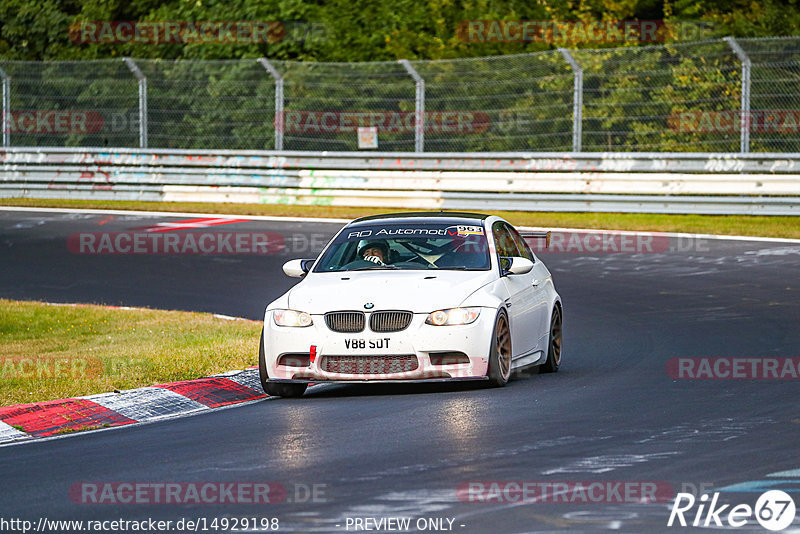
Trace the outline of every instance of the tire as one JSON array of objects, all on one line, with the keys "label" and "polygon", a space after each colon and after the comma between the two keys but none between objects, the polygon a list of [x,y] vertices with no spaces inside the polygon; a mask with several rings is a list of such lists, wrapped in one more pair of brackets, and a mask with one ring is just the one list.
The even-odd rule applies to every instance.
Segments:
[{"label": "tire", "polygon": [[271,381],[268,376],[265,358],[264,343],[264,333],[262,327],[262,331],[259,344],[259,375],[262,387],[265,393],[270,396],[291,397],[301,397],[309,385],[302,383],[284,383]]},{"label": "tire", "polygon": [[489,358],[489,367],[488,374],[490,386],[499,387],[505,386],[509,379],[511,372],[511,334],[508,319],[505,311],[501,310],[497,316],[493,332]]},{"label": "tire", "polygon": [[553,310],[551,319],[548,346],[548,353],[546,362],[541,367],[541,372],[554,373],[558,371],[561,362],[562,340],[562,314],[560,306],[556,305]]}]

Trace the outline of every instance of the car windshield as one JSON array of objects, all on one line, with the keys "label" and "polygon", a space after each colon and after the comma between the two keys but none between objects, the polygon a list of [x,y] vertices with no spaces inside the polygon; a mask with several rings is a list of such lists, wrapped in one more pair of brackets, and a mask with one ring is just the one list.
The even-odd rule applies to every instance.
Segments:
[{"label": "car windshield", "polygon": [[482,225],[453,224],[449,222],[423,223],[396,223],[376,222],[370,225],[357,225],[343,230],[315,265],[314,272],[334,272],[364,270],[428,270],[432,269],[453,270],[487,270],[491,267],[487,241]]}]

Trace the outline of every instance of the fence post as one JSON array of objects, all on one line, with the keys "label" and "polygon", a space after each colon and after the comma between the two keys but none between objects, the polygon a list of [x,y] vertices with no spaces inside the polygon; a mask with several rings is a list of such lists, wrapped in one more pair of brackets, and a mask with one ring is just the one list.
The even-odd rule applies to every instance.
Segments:
[{"label": "fence post", "polygon": [[140,148],[148,148],[147,102],[147,79],[142,72],[131,58],[123,58],[123,60],[138,80],[139,94],[139,144]]},{"label": "fence post", "polygon": [[740,153],[749,153],[750,137],[750,96],[751,74],[751,63],[750,59],[744,50],[738,43],[734,37],[725,37],[724,39],[728,44],[742,64],[741,96],[740,141]]},{"label": "fence post", "polygon": [[581,152],[582,146],[582,119],[583,97],[583,69],[566,48],[557,48],[567,62],[571,67],[574,73],[573,108],[573,152]]},{"label": "fence post", "polygon": [[283,149],[284,117],[284,88],[283,79],[281,75],[270,62],[266,58],[262,57],[257,60],[270,74],[273,78],[275,82],[275,116],[274,125],[275,129],[274,148],[279,151]]},{"label": "fence post", "polygon": [[415,123],[415,152],[424,152],[425,105],[425,84],[424,80],[414,68],[408,60],[400,59],[399,62],[406,70],[410,76],[414,79],[416,88],[415,107],[416,120]]},{"label": "fence post", "polygon": [[13,119],[10,113],[10,79],[4,70],[0,66],[0,77],[2,80],[2,120],[0,120],[0,126],[2,126],[2,141],[3,147],[10,147],[10,124]]}]

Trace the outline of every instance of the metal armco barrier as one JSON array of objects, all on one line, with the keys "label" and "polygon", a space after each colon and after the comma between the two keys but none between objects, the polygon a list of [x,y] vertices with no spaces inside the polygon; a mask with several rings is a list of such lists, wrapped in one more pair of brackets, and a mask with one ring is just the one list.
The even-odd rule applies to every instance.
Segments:
[{"label": "metal armco barrier", "polygon": [[0,197],[107,199],[393,207],[433,209],[686,213],[800,215],[800,154],[602,153],[450,153],[280,152],[57,148],[10,148],[0,154]]}]

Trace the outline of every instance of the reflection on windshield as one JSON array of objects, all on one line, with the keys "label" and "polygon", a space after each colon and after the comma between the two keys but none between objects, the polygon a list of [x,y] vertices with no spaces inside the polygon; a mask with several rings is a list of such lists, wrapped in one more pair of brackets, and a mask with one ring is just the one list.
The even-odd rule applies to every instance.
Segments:
[{"label": "reflection on windshield", "polygon": [[342,231],[315,266],[314,272],[333,272],[367,270],[427,270],[432,269],[455,270],[488,270],[490,266],[487,240],[481,226],[442,224],[418,224],[362,226]]}]

